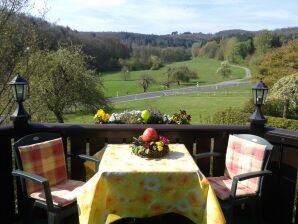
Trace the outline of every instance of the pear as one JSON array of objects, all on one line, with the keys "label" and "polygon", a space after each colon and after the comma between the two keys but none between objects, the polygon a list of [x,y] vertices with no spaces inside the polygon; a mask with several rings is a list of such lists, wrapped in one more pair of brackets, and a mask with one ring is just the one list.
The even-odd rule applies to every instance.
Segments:
[{"label": "pear", "polygon": [[143,110],[141,114],[141,118],[143,119],[145,123],[147,123],[149,118],[151,117],[151,113],[147,110]]}]

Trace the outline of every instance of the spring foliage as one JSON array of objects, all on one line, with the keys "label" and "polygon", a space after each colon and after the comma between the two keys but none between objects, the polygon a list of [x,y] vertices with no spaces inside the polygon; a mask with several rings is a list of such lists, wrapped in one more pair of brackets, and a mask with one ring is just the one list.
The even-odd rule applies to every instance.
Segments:
[{"label": "spring foliage", "polygon": [[277,81],[272,87],[270,97],[274,99],[277,99],[282,101],[284,106],[283,117],[286,118],[288,114],[289,109],[296,110],[298,109],[298,73],[294,73],[296,74],[289,75],[282,78]]},{"label": "spring foliage", "polygon": [[101,85],[99,85],[93,71],[87,69],[86,58],[80,47],[71,46],[69,47],[61,47],[56,51],[37,51],[30,59],[30,63],[34,64],[34,69],[32,71],[30,81],[32,91],[32,95],[29,101],[34,112],[35,117],[39,120],[43,117],[43,113],[53,112],[58,122],[63,122],[63,114],[72,107],[77,106],[81,108],[84,106],[88,108],[95,109],[99,106],[104,107],[106,104],[103,95]]}]

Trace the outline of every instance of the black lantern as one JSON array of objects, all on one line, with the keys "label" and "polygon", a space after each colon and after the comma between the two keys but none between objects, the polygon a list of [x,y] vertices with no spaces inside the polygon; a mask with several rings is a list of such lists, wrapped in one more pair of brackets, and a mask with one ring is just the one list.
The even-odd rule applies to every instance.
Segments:
[{"label": "black lantern", "polygon": [[252,87],[253,100],[255,107],[256,105],[256,109],[255,111],[250,118],[251,122],[257,124],[265,124],[267,120],[265,118],[262,113],[261,108],[261,106],[265,103],[268,91],[268,87],[261,81],[259,81],[256,85]]},{"label": "black lantern", "polygon": [[26,98],[28,94],[29,87],[28,86],[28,82],[17,73],[17,74],[8,84],[12,86],[12,90],[15,101],[18,103],[17,107],[15,111],[11,116],[11,120],[15,120],[21,118],[29,119],[30,117],[30,116],[26,111],[23,106],[23,103],[22,103]]}]

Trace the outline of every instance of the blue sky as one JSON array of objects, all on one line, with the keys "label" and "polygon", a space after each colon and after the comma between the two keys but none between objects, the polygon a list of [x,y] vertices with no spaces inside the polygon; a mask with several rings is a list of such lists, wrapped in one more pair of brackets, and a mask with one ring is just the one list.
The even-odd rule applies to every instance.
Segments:
[{"label": "blue sky", "polygon": [[174,31],[178,31],[180,33],[188,31],[193,32],[214,33],[222,30],[231,29],[241,29],[253,31],[264,29],[272,29],[298,26],[298,0],[48,0],[45,2],[42,0],[30,0],[35,4],[31,14],[37,15],[41,8],[47,8],[46,19],[59,25],[66,26],[79,31],[121,31],[150,34],[169,34]]}]

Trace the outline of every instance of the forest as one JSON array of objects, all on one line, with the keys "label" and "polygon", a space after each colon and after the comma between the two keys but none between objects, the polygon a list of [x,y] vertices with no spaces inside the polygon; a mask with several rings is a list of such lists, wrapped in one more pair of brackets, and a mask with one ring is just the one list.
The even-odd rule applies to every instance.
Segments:
[{"label": "forest", "polygon": [[[63,122],[63,114],[66,108],[83,106],[92,111],[101,106],[107,106],[103,92],[104,87],[98,78],[98,74],[109,71],[132,71],[149,69],[156,70],[169,63],[189,60],[196,57],[202,57],[213,58],[235,64],[242,64],[252,69],[254,78],[261,78],[272,88],[281,78],[297,73],[298,69],[298,27],[282,28],[274,30],[247,31],[243,30],[226,30],[211,34],[186,32],[182,33],[175,31],[166,35],[152,35],[124,32],[82,32],[48,22],[43,18],[31,17],[27,0],[0,0],[0,99],[0,115],[8,115],[13,106],[13,101],[6,84],[18,71],[29,81],[32,89],[30,99],[26,102],[32,115],[38,120],[44,120],[48,111],[54,114],[59,122]],[[286,117],[290,114],[297,114],[297,100],[287,99],[284,105],[283,116]],[[297,95],[297,90],[289,95]]]}]

